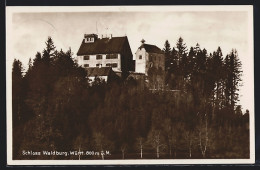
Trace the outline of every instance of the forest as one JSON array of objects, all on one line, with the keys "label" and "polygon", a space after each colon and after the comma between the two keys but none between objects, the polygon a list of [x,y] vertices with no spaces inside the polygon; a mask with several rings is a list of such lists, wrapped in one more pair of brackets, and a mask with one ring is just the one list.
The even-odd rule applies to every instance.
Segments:
[{"label": "forest", "polygon": [[[70,48],[66,51],[57,50],[51,37],[48,37],[45,47],[42,52],[37,52],[34,58],[29,60],[27,71],[19,60],[14,59],[12,71],[12,97],[13,159],[18,160],[35,159],[39,160],[106,159],[224,159],[249,158],[249,109],[242,113],[242,106],[238,104],[239,98],[238,92],[241,84],[242,66],[236,50],[232,49],[229,54],[223,56],[221,48],[217,47],[215,52],[208,53],[206,49],[201,49],[199,44],[188,49],[181,36],[173,48],[166,39],[163,50],[165,55],[165,88],[157,91],[151,90],[146,86],[142,86],[143,80],[128,79],[111,81],[107,83],[97,77],[92,85],[88,80],[86,70],[77,64]],[[73,154],[65,155],[24,155],[24,151],[40,152],[45,151],[85,151],[83,155]]]}]

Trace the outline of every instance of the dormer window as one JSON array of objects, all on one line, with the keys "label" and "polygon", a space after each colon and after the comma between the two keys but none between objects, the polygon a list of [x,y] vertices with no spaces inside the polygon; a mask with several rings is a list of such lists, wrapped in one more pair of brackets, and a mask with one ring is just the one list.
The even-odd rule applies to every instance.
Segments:
[{"label": "dormer window", "polygon": [[94,38],[88,38],[90,37],[86,38],[86,42],[94,42]]},{"label": "dormer window", "polygon": [[94,41],[98,39],[98,38],[97,34],[86,34],[85,33],[84,38],[85,43],[89,43],[96,42]]},{"label": "dormer window", "polygon": [[139,55],[139,59],[142,59],[142,55]]}]

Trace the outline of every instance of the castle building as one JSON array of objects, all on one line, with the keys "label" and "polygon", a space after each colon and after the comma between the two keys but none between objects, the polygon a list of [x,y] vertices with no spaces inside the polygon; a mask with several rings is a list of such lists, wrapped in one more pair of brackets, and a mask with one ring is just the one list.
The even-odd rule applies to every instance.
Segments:
[{"label": "castle building", "polygon": [[164,84],[165,61],[165,57],[163,52],[161,49],[154,45],[149,44],[145,44],[145,39],[140,42],[142,43],[140,47],[137,50],[135,54],[136,55],[135,64],[135,72],[138,73],[142,73],[146,76],[148,77],[149,84],[150,88],[157,89],[163,88]]},{"label": "castle building", "polygon": [[118,77],[114,71],[113,72],[112,67],[88,67],[87,69],[86,67],[87,73],[87,75],[90,83],[93,83],[97,77],[98,78],[106,82],[111,82],[109,81],[117,80],[118,78]]},{"label": "castle building", "polygon": [[112,67],[112,69],[118,76],[122,77],[127,76],[128,72],[130,71],[134,71],[134,64],[132,52],[129,44],[127,36],[121,37],[112,37],[112,34],[108,37],[104,37],[98,38],[98,34],[85,34],[83,40],[77,53],[77,58],[78,64],[85,68],[98,67]]},{"label": "castle building", "polygon": [[78,64],[87,69],[89,79],[93,82],[96,77],[100,77],[106,81],[112,76],[117,75],[123,78],[127,78],[142,79],[146,81],[150,89],[159,89],[163,88],[164,84],[165,58],[163,51],[155,45],[146,44],[144,40],[141,41],[142,43],[135,53],[135,60],[133,60],[133,55],[129,43],[127,36],[121,37],[112,37],[112,34],[108,37],[104,37],[98,38],[98,34],[85,34],[79,49],[77,53],[77,58]]}]

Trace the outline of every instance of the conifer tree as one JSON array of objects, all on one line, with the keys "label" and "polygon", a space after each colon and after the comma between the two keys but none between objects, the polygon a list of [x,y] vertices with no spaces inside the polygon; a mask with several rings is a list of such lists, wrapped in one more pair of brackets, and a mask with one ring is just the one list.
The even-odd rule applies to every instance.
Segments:
[{"label": "conifer tree", "polygon": [[179,83],[177,83],[177,85],[179,89],[183,89],[185,85],[185,79],[187,76],[186,68],[187,66],[187,47],[185,43],[183,41],[182,37],[180,37],[177,42],[176,45],[177,53],[177,57],[178,73],[177,78]]},{"label": "conifer tree", "polygon": [[22,72],[23,68],[22,67],[22,63],[18,60],[14,59],[12,73],[12,101],[13,119],[13,125],[16,126],[20,123],[21,119],[21,115],[22,93],[22,79],[23,77]]},{"label": "conifer tree", "polygon": [[165,67],[166,69],[164,70],[169,70],[170,69],[171,59],[171,49],[170,44],[168,40],[166,40],[164,46],[163,51],[165,55]]},{"label": "conifer tree", "polygon": [[235,106],[235,105],[238,100],[238,94],[237,92],[240,85],[242,73],[242,69],[241,68],[242,66],[240,61],[238,57],[237,51],[235,49],[231,49],[233,50],[226,56],[224,66],[225,66],[226,76],[226,92],[225,90],[226,103],[229,107],[230,105],[233,111]]}]

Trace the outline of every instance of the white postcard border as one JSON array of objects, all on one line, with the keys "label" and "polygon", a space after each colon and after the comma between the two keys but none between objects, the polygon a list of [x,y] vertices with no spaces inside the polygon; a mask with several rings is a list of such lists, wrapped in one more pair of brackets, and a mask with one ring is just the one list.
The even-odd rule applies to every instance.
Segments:
[{"label": "white postcard border", "polygon": [[208,5],[203,6],[199,6],[72,6],[68,7],[40,6],[34,6],[6,7],[6,77],[6,101],[7,113],[6,117],[7,129],[7,164],[10,165],[120,165],[153,164],[223,164],[251,164],[255,163],[255,111],[250,111],[250,116],[249,120],[250,128],[250,159],[162,159],[158,160],[154,159],[130,160],[13,160],[12,157],[12,87],[12,73],[12,65],[13,59],[11,42],[12,38],[12,16],[14,13],[45,12],[129,12],[134,11],[147,12],[151,10],[155,12],[186,11],[192,12],[199,11],[244,11],[248,12],[248,33],[249,59],[253,67],[245,69],[250,69],[251,73],[250,78],[252,85],[252,89],[254,92],[254,61],[253,63],[254,56],[253,52],[254,48],[253,33],[253,5],[220,5],[212,6]]}]

